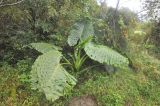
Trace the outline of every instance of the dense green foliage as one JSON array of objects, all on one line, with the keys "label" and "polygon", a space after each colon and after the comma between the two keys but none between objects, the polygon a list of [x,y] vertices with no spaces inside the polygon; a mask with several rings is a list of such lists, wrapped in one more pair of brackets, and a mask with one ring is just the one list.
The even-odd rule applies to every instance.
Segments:
[{"label": "dense green foliage", "polygon": [[116,8],[108,7],[105,0],[0,0],[0,82],[0,106],[70,106],[70,103],[74,101],[78,103],[80,99],[85,101],[82,103],[91,102],[84,99],[84,97],[90,97],[100,106],[159,106],[160,104],[160,56],[160,41],[159,4],[159,0],[144,0],[144,11],[147,10],[144,19],[149,18],[144,21],[139,19],[137,14],[127,8]]}]

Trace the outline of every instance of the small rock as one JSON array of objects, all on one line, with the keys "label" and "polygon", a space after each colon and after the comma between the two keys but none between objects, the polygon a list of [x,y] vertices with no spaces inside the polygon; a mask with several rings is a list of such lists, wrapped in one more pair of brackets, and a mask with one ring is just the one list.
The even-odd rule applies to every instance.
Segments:
[{"label": "small rock", "polygon": [[74,97],[70,102],[68,106],[98,106],[97,103],[96,98],[93,96],[84,96],[80,97]]}]

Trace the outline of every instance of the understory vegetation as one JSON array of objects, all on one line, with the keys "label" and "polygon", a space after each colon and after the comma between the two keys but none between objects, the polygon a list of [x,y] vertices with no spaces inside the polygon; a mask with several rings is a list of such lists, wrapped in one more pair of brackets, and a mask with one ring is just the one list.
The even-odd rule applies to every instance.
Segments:
[{"label": "understory vegetation", "polygon": [[[85,98],[93,99],[96,104],[92,106],[160,106],[160,26],[159,17],[156,19],[154,14],[146,22],[139,19],[137,14],[126,8],[117,9],[110,7],[108,7],[105,1],[98,2],[95,0],[34,0],[24,0],[18,2],[15,0],[0,1],[0,86],[0,106],[91,106],[79,103],[81,98],[85,104]],[[158,6],[151,9],[146,8],[152,12],[155,9],[159,10]],[[160,3],[155,0],[155,4]],[[150,5],[148,1],[145,5]]]}]

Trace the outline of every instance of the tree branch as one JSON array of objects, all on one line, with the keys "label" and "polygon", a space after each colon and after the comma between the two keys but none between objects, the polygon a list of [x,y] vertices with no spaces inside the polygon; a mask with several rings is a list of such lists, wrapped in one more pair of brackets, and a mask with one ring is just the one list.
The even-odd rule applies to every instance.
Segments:
[{"label": "tree branch", "polygon": [[[117,39],[115,38],[116,32],[116,22],[118,7],[119,9],[120,0],[117,0],[117,2],[114,14],[113,15],[113,23],[114,33],[113,31],[114,35],[114,37],[113,35],[114,39]],[[116,44],[114,40],[113,43],[114,47],[116,47]]]},{"label": "tree branch", "polygon": [[3,1],[3,0],[1,0],[0,3],[1,5]]},{"label": "tree branch", "polygon": [[11,6],[16,5],[24,1],[24,0],[19,1],[14,3],[8,4],[2,4],[3,0],[1,0],[0,5],[0,7]]}]

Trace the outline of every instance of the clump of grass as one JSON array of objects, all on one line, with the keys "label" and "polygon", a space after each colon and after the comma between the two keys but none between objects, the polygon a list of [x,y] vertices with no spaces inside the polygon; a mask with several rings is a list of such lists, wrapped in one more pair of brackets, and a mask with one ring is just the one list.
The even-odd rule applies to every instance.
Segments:
[{"label": "clump of grass", "polygon": [[20,72],[19,70],[7,64],[3,64],[2,68],[1,66],[0,69],[0,106],[19,106],[21,105],[26,106],[30,105],[28,106],[34,105],[34,106],[38,105],[39,101],[38,99],[39,95],[33,92],[30,88],[29,84],[25,84],[21,82],[19,78]]},{"label": "clump of grass", "polygon": [[77,88],[73,92],[72,96],[92,95],[93,95],[97,98],[99,105],[105,106],[109,105],[113,105],[124,106],[125,104],[136,105],[138,106],[143,105],[155,105],[160,104],[160,100],[158,94],[160,91],[160,87],[157,82],[156,83],[154,79],[151,79],[143,73],[135,73],[131,71],[127,70],[122,70],[117,72],[113,75],[108,76],[106,73],[107,72],[100,73],[97,71],[93,71],[92,69],[92,78],[91,78],[83,84],[82,84]]}]

